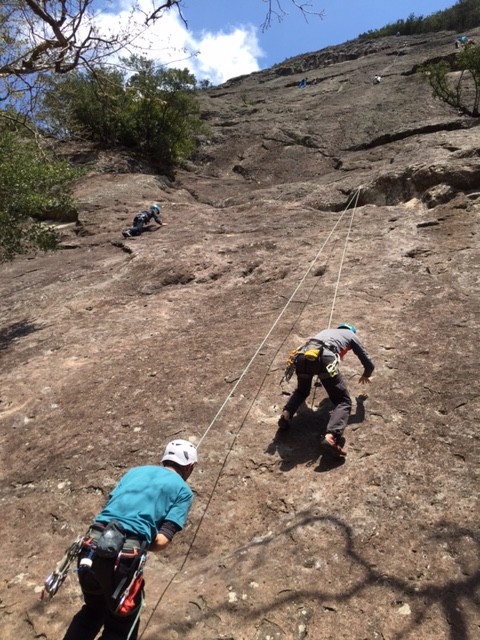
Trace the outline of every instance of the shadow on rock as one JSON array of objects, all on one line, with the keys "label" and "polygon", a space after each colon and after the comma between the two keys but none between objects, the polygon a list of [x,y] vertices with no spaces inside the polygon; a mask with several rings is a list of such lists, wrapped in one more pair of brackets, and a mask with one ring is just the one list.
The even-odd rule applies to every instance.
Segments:
[{"label": "shadow on rock", "polygon": [[[359,598],[364,601],[374,598],[380,584],[385,586],[396,604],[407,603],[416,614],[405,622],[402,629],[391,635],[393,640],[404,640],[411,637],[420,637],[421,627],[428,619],[428,613],[436,606],[442,611],[444,621],[448,621],[441,637],[447,640],[470,640],[472,623],[470,617],[478,602],[478,589],[480,585],[480,572],[477,562],[467,568],[462,563],[464,557],[462,553],[454,552],[467,546],[478,553],[478,544],[475,531],[447,521],[436,523],[433,529],[428,528],[422,534],[422,542],[426,548],[435,547],[441,543],[444,550],[450,550],[457,570],[452,575],[439,573],[437,578],[415,584],[403,575],[404,550],[394,547],[388,558],[380,558],[378,565],[372,562],[367,550],[356,537],[353,530],[347,522],[333,516],[308,513],[304,511],[297,514],[294,521],[287,527],[281,526],[278,531],[264,538],[253,540],[248,544],[236,550],[223,562],[238,573],[240,563],[244,564],[247,552],[252,552],[255,546],[263,548],[255,569],[265,571],[272,557],[276,559],[275,544],[288,544],[289,538],[296,544],[292,533],[308,526],[329,531],[335,548],[341,551],[344,566],[353,578],[335,587],[319,583],[316,589],[306,585],[302,588],[286,589],[250,607],[235,609],[236,623],[240,624],[268,618],[274,613],[278,616],[291,614],[292,606],[298,606],[308,600],[329,601],[332,612],[342,605],[355,604]],[[195,628],[209,623],[218,626],[218,620],[228,613],[229,603],[221,602],[211,607],[198,607],[195,611]],[[192,620],[181,620],[174,623],[175,632],[183,638],[191,637]],[[143,628],[142,637],[151,622],[153,612]],[[432,639],[432,635],[421,635]]]},{"label": "shadow on rock", "polygon": [[304,464],[308,467],[314,465],[321,453],[320,442],[321,436],[325,433],[330,413],[331,403],[326,397],[315,411],[303,404],[298,413],[292,420],[289,429],[278,429],[272,441],[267,447],[266,452],[271,455],[278,454],[281,459],[280,466],[281,471],[289,471],[300,464]]},{"label": "shadow on rock", "polygon": [[326,455],[323,455],[318,465],[315,469],[315,472],[322,473],[328,472],[337,469],[345,464],[345,457],[334,457]]},{"label": "shadow on rock", "polygon": [[[324,473],[325,472],[331,471],[341,466],[345,463],[345,457],[337,454],[337,453],[332,451],[323,449],[321,452],[321,457],[318,465],[313,471],[318,472]],[[345,438],[341,437],[339,441],[339,444],[343,449],[345,445]]]},{"label": "shadow on rock", "polygon": [[[325,434],[332,407],[329,398],[323,398],[319,404],[317,410],[307,407],[304,403],[298,413],[292,420],[289,429],[278,429],[272,441],[266,449],[266,453],[270,455],[278,454],[281,459],[280,470],[288,472],[299,464],[304,464],[308,467],[313,466],[321,455],[321,458],[318,465],[315,469],[316,472],[326,472],[331,471],[345,464],[345,458],[336,456],[322,450],[320,444],[321,436]],[[365,408],[364,403],[368,396],[364,393],[356,397],[356,412],[349,417],[348,425],[358,425],[365,421]]]},{"label": "shadow on rock", "polygon": [[348,425],[359,424],[365,421],[365,408],[364,403],[368,396],[367,394],[361,394],[356,397],[356,410],[355,414],[349,416]]},{"label": "shadow on rock", "polygon": [[18,338],[24,337],[36,331],[43,329],[43,325],[30,322],[26,320],[22,320],[11,325],[10,326],[0,330],[0,349],[5,349]]}]

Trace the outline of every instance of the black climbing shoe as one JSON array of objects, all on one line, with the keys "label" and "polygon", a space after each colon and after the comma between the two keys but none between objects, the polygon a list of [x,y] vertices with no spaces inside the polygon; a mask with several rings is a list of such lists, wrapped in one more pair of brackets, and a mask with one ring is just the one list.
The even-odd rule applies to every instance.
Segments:
[{"label": "black climbing shoe", "polygon": [[326,433],[321,440],[320,445],[323,451],[337,457],[346,456],[346,451],[342,447],[340,443],[341,442],[341,438],[332,433]]},{"label": "black climbing shoe", "polygon": [[289,428],[290,426],[290,420],[285,416],[290,414],[287,413],[289,412],[284,411],[280,417],[278,421],[278,426],[279,430],[285,430]]}]

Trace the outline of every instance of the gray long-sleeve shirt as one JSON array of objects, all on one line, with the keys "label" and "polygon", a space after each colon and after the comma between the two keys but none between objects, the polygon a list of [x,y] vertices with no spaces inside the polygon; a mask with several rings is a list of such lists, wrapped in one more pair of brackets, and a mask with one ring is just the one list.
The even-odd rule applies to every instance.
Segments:
[{"label": "gray long-sleeve shirt", "polygon": [[357,356],[364,368],[363,375],[367,377],[371,376],[374,370],[374,365],[367,352],[355,333],[348,329],[325,329],[316,334],[313,339],[322,342],[327,349],[343,358],[346,353],[351,350]]}]

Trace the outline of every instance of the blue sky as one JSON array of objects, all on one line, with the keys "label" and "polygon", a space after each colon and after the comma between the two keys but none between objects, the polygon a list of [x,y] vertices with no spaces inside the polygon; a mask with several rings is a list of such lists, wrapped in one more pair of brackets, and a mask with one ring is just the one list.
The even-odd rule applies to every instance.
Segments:
[{"label": "blue sky", "polygon": [[[417,16],[426,16],[454,5],[457,0],[307,0],[311,11],[324,12],[323,18],[310,14],[307,21],[291,0],[272,0],[273,7],[278,1],[287,13],[280,22],[273,16],[270,28],[262,33],[261,26],[265,19],[268,6],[267,0],[183,0],[181,12],[187,23],[187,29],[174,10],[169,11],[146,32],[142,31],[131,51],[176,67],[188,67],[199,80],[208,79],[216,85],[230,78],[273,66],[292,56],[318,50],[353,39],[362,33],[408,17],[412,12]],[[115,29],[126,17],[130,0],[100,0],[103,11],[97,18],[106,29]],[[137,0],[147,12],[153,0]]]}]

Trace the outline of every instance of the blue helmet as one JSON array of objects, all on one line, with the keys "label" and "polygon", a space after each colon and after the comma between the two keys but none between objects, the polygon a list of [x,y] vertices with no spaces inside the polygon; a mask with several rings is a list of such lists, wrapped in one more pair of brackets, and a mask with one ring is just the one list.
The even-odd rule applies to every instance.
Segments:
[{"label": "blue helmet", "polygon": [[355,328],[352,324],[346,323],[342,323],[338,325],[338,329],[347,329],[353,332],[354,333],[356,333],[356,329]]},{"label": "blue helmet", "polygon": [[158,214],[160,213],[160,208],[157,204],[153,204],[152,206],[151,204],[150,210],[153,211]]}]

